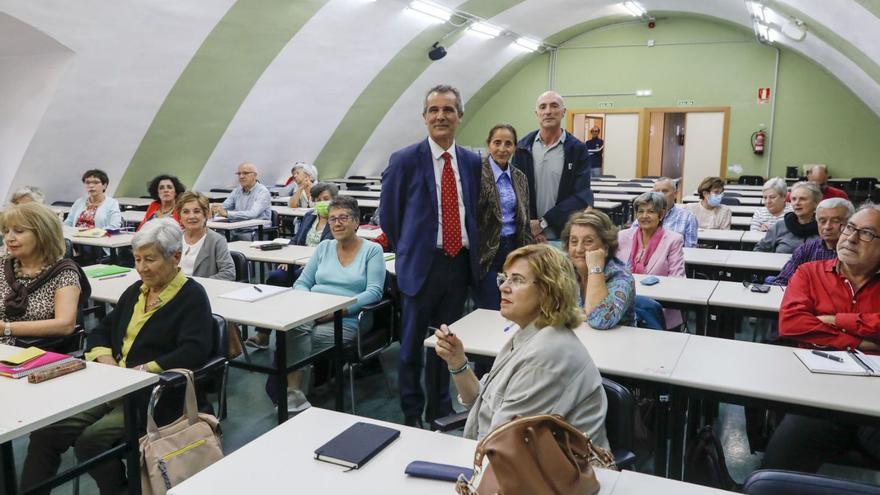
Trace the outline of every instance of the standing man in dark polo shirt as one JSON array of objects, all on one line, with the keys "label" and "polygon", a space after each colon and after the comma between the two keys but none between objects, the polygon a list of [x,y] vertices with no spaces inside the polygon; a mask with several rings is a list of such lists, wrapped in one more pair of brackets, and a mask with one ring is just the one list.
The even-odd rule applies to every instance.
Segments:
[{"label": "standing man in dark polo shirt", "polygon": [[[460,319],[470,286],[476,287],[479,271],[479,256],[476,212],[482,167],[479,155],[455,145],[455,132],[463,115],[462,99],[457,89],[439,84],[426,93],[422,114],[428,131],[428,138],[393,153],[383,174],[380,209],[381,225],[391,247],[396,254],[395,265],[402,302],[402,322],[399,379],[401,405],[407,426],[421,426],[423,409],[428,422],[453,412],[449,391],[449,372],[433,350],[424,351],[423,342],[428,335],[428,326],[436,327]],[[425,396],[421,383],[423,352],[427,354],[426,372],[429,376],[438,375],[440,386],[437,404],[429,401],[425,409]],[[434,380],[425,380],[429,387],[434,385]]]},{"label": "standing man in dark polo shirt", "polygon": [[587,150],[585,144],[561,128],[566,111],[563,99],[556,91],[548,91],[540,95],[536,103],[536,115],[540,128],[526,135],[518,144],[513,165],[525,173],[529,181],[530,227],[534,238],[538,243],[550,239],[558,239],[570,215],[593,204],[593,197],[590,187],[590,172],[587,160]]},{"label": "standing man in dark polo shirt", "polygon": [[600,129],[595,126],[589,130],[591,138],[585,143],[587,150],[587,161],[590,168],[591,177],[597,177],[601,175],[603,162],[604,148],[604,140],[599,138]]}]

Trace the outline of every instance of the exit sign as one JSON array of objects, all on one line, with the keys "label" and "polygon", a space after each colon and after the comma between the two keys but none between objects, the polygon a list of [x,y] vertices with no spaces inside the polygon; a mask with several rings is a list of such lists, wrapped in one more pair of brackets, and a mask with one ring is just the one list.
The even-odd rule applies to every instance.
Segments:
[{"label": "exit sign", "polygon": [[613,108],[613,102],[601,102],[598,104],[598,108],[603,109],[609,109]]},{"label": "exit sign", "polygon": [[695,102],[691,99],[681,99],[677,101],[677,106],[681,107],[686,106],[694,106]]}]

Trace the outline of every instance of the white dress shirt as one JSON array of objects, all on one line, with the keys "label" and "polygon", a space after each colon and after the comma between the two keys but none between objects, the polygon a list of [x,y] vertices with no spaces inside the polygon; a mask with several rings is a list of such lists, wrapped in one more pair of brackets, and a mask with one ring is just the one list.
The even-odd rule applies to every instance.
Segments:
[{"label": "white dress shirt", "polygon": [[460,174],[457,162],[457,157],[455,151],[455,145],[454,141],[448,150],[444,149],[429,137],[428,139],[434,166],[434,173],[437,196],[438,216],[437,247],[443,249],[443,242],[442,201],[441,197],[442,185],[442,175],[445,162],[441,155],[447,152],[451,155],[451,165],[456,181],[456,187],[458,199],[458,206],[461,230],[462,243],[463,247],[469,248],[469,241],[465,224],[465,211]]},{"label": "white dress shirt", "polygon": [[182,254],[179,266],[186,276],[192,276],[194,270],[195,262],[207,236],[205,235],[193,245],[189,245],[184,238],[182,241]]}]

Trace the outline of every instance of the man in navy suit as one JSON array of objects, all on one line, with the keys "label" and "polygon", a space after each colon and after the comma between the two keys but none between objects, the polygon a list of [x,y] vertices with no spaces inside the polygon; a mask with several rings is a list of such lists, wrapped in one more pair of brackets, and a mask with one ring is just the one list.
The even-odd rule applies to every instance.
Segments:
[{"label": "man in navy suit", "polygon": [[547,91],[537,98],[535,113],[540,127],[519,141],[514,159],[514,165],[526,174],[529,186],[530,224],[533,237],[538,243],[551,239],[558,239],[571,214],[576,211],[585,209],[593,204],[593,197],[590,187],[590,168],[588,162],[588,153],[585,144],[561,128],[566,111],[563,98],[556,91]]},{"label": "man in navy suit", "polygon": [[[399,378],[401,405],[407,426],[421,426],[423,409],[428,422],[453,412],[449,395],[449,375],[432,349],[427,351],[426,373],[430,376],[439,376],[441,387],[436,405],[430,399],[425,410],[425,395],[421,387],[423,340],[429,335],[427,327],[453,322],[461,317],[469,286],[476,286],[479,260],[477,236],[476,207],[482,167],[478,155],[455,145],[455,132],[464,114],[459,90],[447,85],[438,85],[427,92],[424,103],[423,116],[429,135],[427,139],[394,152],[383,175],[380,209],[381,226],[394,252],[398,286],[402,297],[402,324]],[[430,387],[434,380],[426,380]]]}]

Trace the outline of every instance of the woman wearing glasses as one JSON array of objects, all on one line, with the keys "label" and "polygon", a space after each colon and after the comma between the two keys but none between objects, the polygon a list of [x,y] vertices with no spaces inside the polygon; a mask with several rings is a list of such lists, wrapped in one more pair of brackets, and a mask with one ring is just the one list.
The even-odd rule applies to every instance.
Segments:
[{"label": "woman wearing glasses", "polygon": [[104,171],[97,169],[92,169],[85,172],[81,178],[85,188],[86,195],[76,200],[72,206],[68,216],[64,222],[65,225],[81,229],[102,228],[110,228],[117,229],[122,226],[123,220],[118,202],[114,199],[107,196],[106,190],[110,180]]},{"label": "woman wearing glasses", "polygon": [[490,372],[479,381],[469,366],[461,340],[444,325],[435,333],[437,340],[436,352],[447,364],[459,394],[459,400],[471,408],[464,431],[465,438],[480,439],[499,425],[515,417],[543,414],[560,414],[571,424],[588,435],[596,445],[609,448],[604,425],[607,403],[601,377],[587,350],[574,333],[584,318],[577,304],[578,290],[574,267],[561,251],[544,243],[520,248],[510,253],[498,278],[501,294],[501,315],[515,323],[515,332],[499,353]]},{"label": "woman wearing glasses", "polygon": [[[380,300],[383,293],[386,273],[383,252],[379,245],[359,238],[356,234],[359,223],[360,213],[356,199],[341,195],[330,203],[328,221],[333,238],[321,242],[303,270],[293,287],[297,290],[355,297],[358,301],[343,310],[343,343],[347,345],[353,341],[360,325],[369,326],[370,322],[362,321],[358,314],[362,306]],[[310,334],[310,338],[297,338],[296,334],[290,334],[287,339],[289,356],[316,351],[333,345],[334,339],[333,315],[329,315],[299,327],[299,331]],[[297,413],[311,406],[302,390],[303,372],[298,370],[288,374],[288,386],[287,405],[289,413]]]},{"label": "woman wearing glasses", "polygon": [[571,216],[562,233],[563,248],[568,252],[577,272],[580,302],[585,312],[587,322],[592,328],[605,330],[618,325],[633,325],[635,321],[635,287],[632,275],[626,264],[616,257],[618,246],[617,229],[606,214],[597,210],[576,213]]}]

